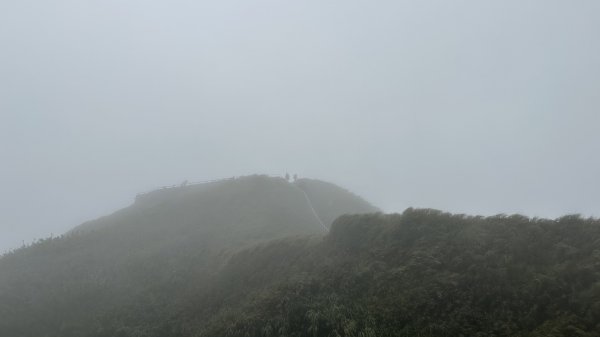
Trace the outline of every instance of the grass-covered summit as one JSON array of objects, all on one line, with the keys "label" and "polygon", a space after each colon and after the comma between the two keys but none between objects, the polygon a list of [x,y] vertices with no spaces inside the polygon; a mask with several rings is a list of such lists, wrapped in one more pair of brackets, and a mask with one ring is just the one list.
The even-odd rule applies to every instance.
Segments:
[{"label": "grass-covered summit", "polygon": [[95,324],[116,312],[123,312],[125,316],[141,314],[152,322],[160,322],[182,304],[189,295],[201,292],[231,254],[258,243],[280,238],[304,235],[322,235],[326,233],[321,223],[328,227],[333,219],[342,214],[372,212],[378,210],[362,199],[334,185],[316,180],[299,180],[293,183],[284,179],[257,175],[157,190],[137,197],[132,205],[107,216],[81,225],[60,237],[41,240],[34,244],[14,251],[0,258],[0,336],[85,336],[96,330]]},{"label": "grass-covered summit", "polygon": [[138,197],[134,204],[114,214],[83,225],[58,238],[44,240],[0,257],[0,337],[382,337],[405,336],[565,336],[600,337],[600,220],[569,216],[554,220],[501,215],[489,217],[456,215],[428,209],[407,209],[403,214],[382,214],[360,198],[332,184],[305,179],[291,183],[278,177],[254,176],[205,184],[160,190]]}]

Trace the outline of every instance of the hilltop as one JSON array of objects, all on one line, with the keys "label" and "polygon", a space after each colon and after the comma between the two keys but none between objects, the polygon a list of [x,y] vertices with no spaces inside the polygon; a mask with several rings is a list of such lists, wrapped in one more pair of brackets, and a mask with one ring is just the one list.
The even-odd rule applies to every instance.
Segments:
[{"label": "hilltop", "polygon": [[489,217],[457,215],[429,209],[408,209],[401,214],[383,214],[356,195],[330,183],[306,179],[291,183],[281,178],[252,176],[203,184],[162,189],[139,196],[131,206],[105,217],[83,224],[62,237],[44,240],[0,257],[0,336],[41,337],[265,337],[528,336],[534,337],[559,336],[600,337],[600,220],[569,216],[553,220],[501,215]]},{"label": "hilltop", "polygon": [[137,197],[132,205],[107,216],[82,224],[61,237],[46,239],[3,256],[0,263],[0,336],[81,336],[92,323],[111,312],[132,307],[152,307],[145,315],[161,320],[191,294],[201,291],[231,255],[245,248],[274,239],[306,235],[324,235],[334,218],[345,213],[362,213],[378,211],[369,203],[337,186],[316,180],[303,179],[291,183],[282,178],[255,175],[200,184],[161,189]]}]

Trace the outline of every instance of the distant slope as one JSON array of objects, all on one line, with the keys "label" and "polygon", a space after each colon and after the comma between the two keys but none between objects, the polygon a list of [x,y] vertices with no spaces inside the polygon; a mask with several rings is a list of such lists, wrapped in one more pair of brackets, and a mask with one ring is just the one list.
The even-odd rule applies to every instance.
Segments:
[{"label": "distant slope", "polygon": [[549,336],[600,336],[600,221],[568,216],[555,221],[525,218],[521,216],[469,217],[430,210],[409,210],[400,215],[373,215],[345,216],[337,220],[328,236],[323,239],[290,239],[273,242],[235,256],[219,275],[210,296],[198,299],[191,311],[204,313],[194,328],[198,336]]},{"label": "distant slope", "polygon": [[117,232],[128,237],[128,242],[142,240],[148,245],[145,235],[151,235],[163,245],[175,240],[191,241],[196,245],[200,243],[214,249],[220,249],[290,235],[317,233],[321,230],[315,225],[311,213],[306,210],[304,198],[285,179],[262,176],[250,176],[236,179],[230,179],[204,184],[158,190],[137,197],[134,204],[109,216],[92,221],[75,228],[72,232],[106,231]]},{"label": "distant slope", "polygon": [[332,224],[334,220],[342,214],[349,214],[372,213],[381,211],[360,197],[334,184],[323,181],[312,179],[298,179],[294,184],[306,193],[312,204],[315,210],[325,225],[328,227]]},{"label": "distant slope", "polygon": [[[158,190],[138,197],[134,204],[111,215],[83,224],[62,237],[42,240],[31,246],[17,250],[0,258],[0,336],[73,336],[102,335],[102,327],[97,326],[98,322],[117,311],[127,317],[143,307],[145,321],[160,325],[192,294],[203,291],[224,261],[233,253],[254,244],[274,239],[300,235],[323,234],[323,230],[307,206],[304,195],[297,187],[283,179],[264,176],[249,176],[204,184]],[[349,197],[340,189],[336,196],[330,193],[327,198],[338,198],[343,206],[332,209],[315,204],[327,219],[345,210],[360,212],[364,210],[364,201]],[[153,331],[158,328],[149,326],[145,328]]]}]

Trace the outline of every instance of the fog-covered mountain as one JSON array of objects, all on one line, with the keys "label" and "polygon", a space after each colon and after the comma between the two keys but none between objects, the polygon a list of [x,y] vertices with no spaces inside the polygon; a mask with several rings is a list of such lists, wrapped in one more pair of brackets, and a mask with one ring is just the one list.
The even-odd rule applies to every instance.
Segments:
[{"label": "fog-covered mountain", "polygon": [[82,224],[65,235],[57,238],[49,238],[7,254],[0,259],[0,336],[80,336],[92,333],[91,326],[104,316],[132,307],[143,308],[144,314],[158,320],[165,317],[190,294],[200,293],[231,254],[258,243],[285,237],[305,235],[324,235],[334,218],[343,214],[373,212],[378,210],[359,197],[335,185],[315,180],[301,179],[290,183],[286,179],[263,176],[249,176],[235,179],[227,179],[207,183],[166,188],[139,195],[131,206],[99,219]]},{"label": "fog-covered mountain", "polygon": [[137,196],[133,205],[108,216],[85,223],[61,237],[45,239],[0,257],[0,337],[273,337],[510,336],[600,336],[600,220],[569,216],[553,220],[501,215],[490,217],[456,215],[428,209],[408,209],[402,214],[385,215],[359,197],[330,183],[305,179],[294,181],[264,176],[252,176],[207,183],[166,188]]}]

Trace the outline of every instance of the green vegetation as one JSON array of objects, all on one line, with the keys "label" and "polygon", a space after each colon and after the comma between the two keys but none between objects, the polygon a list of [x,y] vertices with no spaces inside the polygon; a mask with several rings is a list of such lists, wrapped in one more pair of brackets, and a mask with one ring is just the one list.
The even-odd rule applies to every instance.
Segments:
[{"label": "green vegetation", "polygon": [[[75,229],[70,235],[45,240],[7,254],[0,259],[0,337],[140,337],[287,336],[291,337],[452,336],[600,336],[600,221],[571,215],[556,220],[532,219],[521,216],[472,217],[429,210],[408,209],[402,214],[339,215],[377,210],[359,198],[335,186],[313,180],[299,180],[294,185],[280,179],[257,176],[216,183],[158,191],[139,198],[133,206]],[[324,236],[298,187],[307,193],[321,219],[338,218]]]},{"label": "green vegetation", "polygon": [[[138,197],[134,204],[109,216],[83,224],[62,237],[43,240],[5,255],[0,260],[0,336],[14,337],[41,336],[73,336],[102,335],[105,327],[118,320],[128,320],[128,325],[140,325],[134,331],[159,331],[168,317],[192,295],[205,291],[217,272],[233,253],[261,242],[279,238],[304,235],[323,235],[323,230],[308,206],[302,192],[294,185],[282,179],[263,176],[250,176],[205,184],[158,190]],[[332,208],[327,210],[339,216],[347,209],[357,212],[372,212],[377,210],[361,199],[346,196],[340,188],[336,196],[328,192],[328,197],[344,201],[338,211]],[[119,331],[130,331],[125,327],[119,327]],[[315,187],[323,183],[311,181]]]},{"label": "green vegetation", "polygon": [[302,239],[275,242],[235,256],[220,274],[216,285],[219,301],[202,300],[210,323],[198,320],[199,336],[600,336],[600,221],[568,216],[555,221],[525,218],[521,216],[470,217],[431,210],[409,210],[400,215],[380,215],[345,216],[336,221],[330,234],[321,241]]}]

